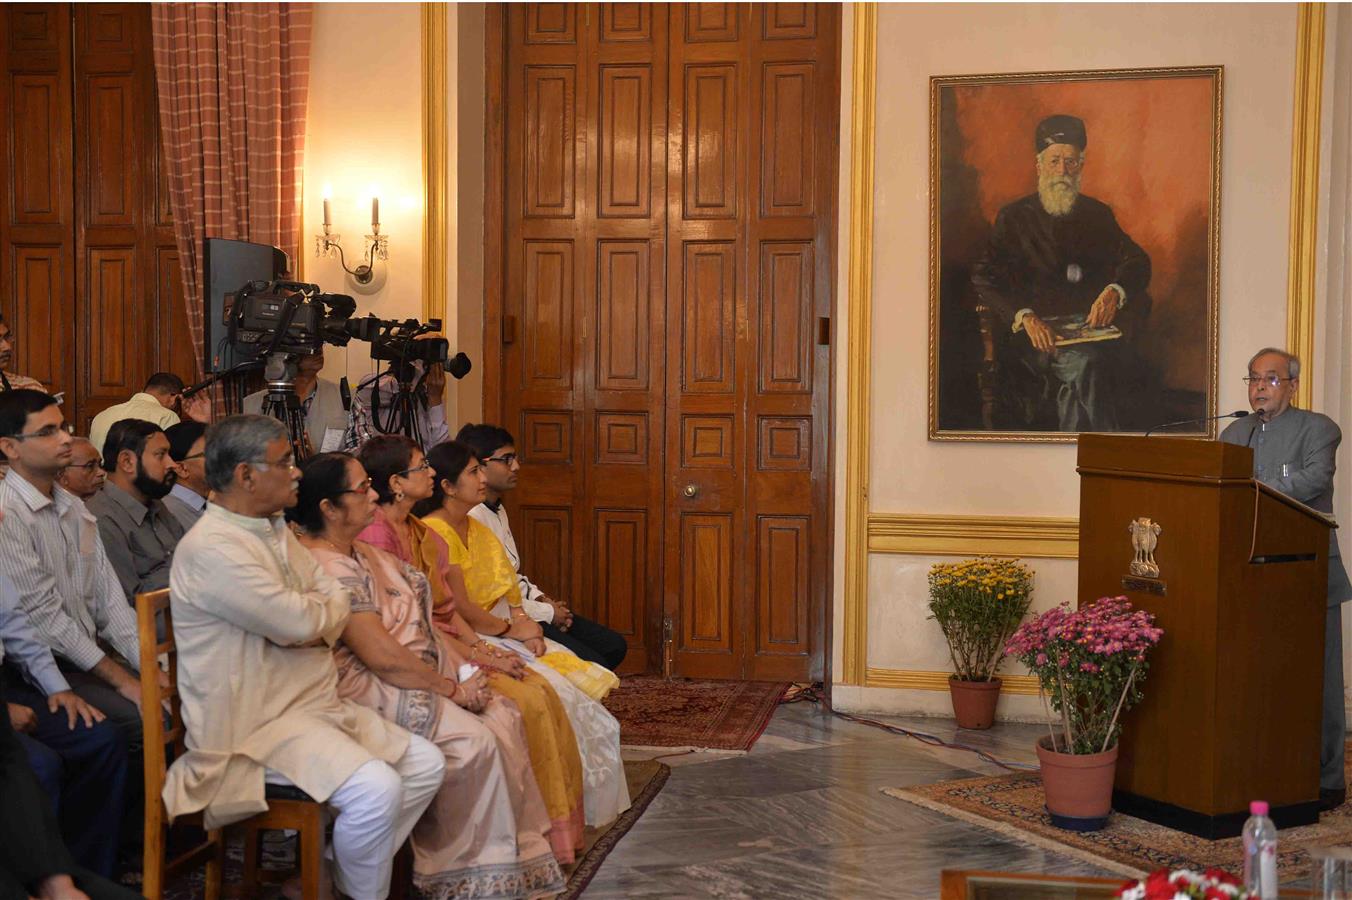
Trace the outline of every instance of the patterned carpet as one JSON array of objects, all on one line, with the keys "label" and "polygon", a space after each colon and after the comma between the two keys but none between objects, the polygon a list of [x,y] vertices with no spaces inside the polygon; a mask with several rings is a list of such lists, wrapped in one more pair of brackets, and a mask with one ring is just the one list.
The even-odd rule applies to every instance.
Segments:
[{"label": "patterned carpet", "polygon": [[[1213,865],[1236,874],[1243,869],[1243,852],[1240,838],[1210,841],[1116,812],[1112,814],[1107,827],[1100,832],[1074,833],[1052,826],[1045,810],[1045,799],[1038,772],[947,781],[923,786],[883,789],[883,793],[991,830],[1009,838],[1075,857],[1127,877],[1141,877],[1158,868],[1188,868],[1199,870]],[[1345,804],[1334,811],[1322,814],[1319,824],[1279,831],[1279,877],[1282,884],[1311,877],[1310,848],[1321,846],[1352,846],[1352,804]],[[1349,779],[1352,779],[1352,744],[1349,748]]]},{"label": "patterned carpet", "polygon": [[[599,829],[587,828],[584,851],[573,866],[565,868],[566,884],[564,891],[556,896],[556,900],[574,900],[581,895],[608,855],[639,819],[670,777],[670,767],[655,761],[625,761],[625,773],[631,797],[631,807],[607,827]],[[276,833],[277,843],[269,841],[270,834],[264,835],[261,865],[265,870],[289,870],[294,868],[294,841],[286,841],[280,833]],[[204,896],[203,871],[199,869],[170,885],[164,894],[165,900],[200,900]],[[225,877],[225,884],[238,883],[242,868],[242,843],[238,840],[228,843]],[[279,888],[271,887],[264,896],[275,896]]]},{"label": "patterned carpet", "polygon": [[790,685],[783,682],[743,682],[676,679],[666,680],[659,676],[626,676],[603,702],[621,724],[621,742],[626,747],[733,750],[748,751],[764,731],[780,700]]}]

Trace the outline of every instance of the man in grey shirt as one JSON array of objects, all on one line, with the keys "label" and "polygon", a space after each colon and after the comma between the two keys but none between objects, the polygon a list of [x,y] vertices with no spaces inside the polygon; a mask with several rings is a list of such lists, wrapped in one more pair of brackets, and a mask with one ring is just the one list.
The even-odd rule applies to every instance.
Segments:
[{"label": "man in grey shirt", "polygon": [[165,508],[179,521],[185,532],[201,518],[208,502],[209,488],[205,479],[205,438],[206,426],[193,420],[169,427],[165,433],[168,439],[170,456],[175,465],[177,476],[168,496],[163,501]]},{"label": "man in grey shirt", "polygon": [[[294,388],[302,407],[307,435],[312,453],[343,449],[342,441],[348,426],[349,413],[343,404],[340,388],[335,382],[318,377],[325,363],[322,348],[319,352],[298,357]],[[249,395],[243,401],[243,413],[256,414],[261,412],[266,393],[265,389]]]},{"label": "man in grey shirt", "polygon": [[174,551],[185,530],[161,501],[169,492],[175,478],[175,468],[169,454],[169,442],[160,426],[143,420],[129,419],[112,424],[105,441],[103,467],[108,474],[105,487],[85,504],[97,518],[99,531],[108,557],[117,575],[128,603],[134,603],[135,594],[167,588]]},{"label": "man in grey shirt", "polygon": [[[1231,423],[1220,436],[1222,441],[1249,447],[1254,451],[1254,478],[1319,511],[1333,513],[1333,480],[1341,431],[1329,417],[1291,406],[1299,384],[1300,362],[1297,357],[1277,348],[1264,348],[1250,360],[1246,377],[1249,400],[1255,414]],[[1334,535],[1330,539],[1325,636],[1320,796],[1324,810],[1336,808],[1347,800],[1344,768],[1346,720],[1343,690],[1341,604],[1352,598],[1352,588]]]},{"label": "man in grey shirt", "polygon": [[[56,400],[43,392],[20,389],[0,393],[0,450],[11,460],[10,472],[0,484],[0,573],[8,576],[17,588],[20,603],[38,637],[55,655],[76,694],[113,720],[134,752],[141,744],[138,623],[105,552],[96,521],[78,498],[54,482],[71,457],[71,438]],[[124,658],[119,662],[103,650],[100,639]]]}]

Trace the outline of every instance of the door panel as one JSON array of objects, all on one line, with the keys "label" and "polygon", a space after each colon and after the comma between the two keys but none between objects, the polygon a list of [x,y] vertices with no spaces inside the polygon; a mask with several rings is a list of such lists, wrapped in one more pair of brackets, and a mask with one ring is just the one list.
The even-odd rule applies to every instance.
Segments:
[{"label": "door panel", "polygon": [[830,316],[838,106],[839,9],[827,5],[647,4],[512,4],[502,8],[503,160],[502,396],[485,398],[516,431],[524,469],[510,509],[519,526],[524,569],[537,581],[630,639],[626,671],[659,668],[690,677],[805,679],[821,677],[828,550],[829,347],[816,345],[817,318]]}]

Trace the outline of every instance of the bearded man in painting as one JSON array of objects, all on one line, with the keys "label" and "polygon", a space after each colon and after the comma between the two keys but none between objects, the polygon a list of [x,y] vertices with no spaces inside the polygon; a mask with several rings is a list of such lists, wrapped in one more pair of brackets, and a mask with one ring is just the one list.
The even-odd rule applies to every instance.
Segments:
[{"label": "bearded man in painting", "polygon": [[[1127,340],[1149,312],[1150,256],[1121,229],[1109,205],[1080,192],[1088,141],[1084,121],[1069,115],[1054,115],[1040,121],[1034,134],[1039,191],[1004,206],[997,216],[985,254],[973,269],[972,281],[980,301],[1011,332],[1012,364],[1026,370],[1043,396],[1027,398],[1026,407],[1033,410],[1042,400],[1054,400],[1059,431],[1120,432],[1119,405]],[[1073,344],[1064,344],[1070,329],[1085,337]]]}]

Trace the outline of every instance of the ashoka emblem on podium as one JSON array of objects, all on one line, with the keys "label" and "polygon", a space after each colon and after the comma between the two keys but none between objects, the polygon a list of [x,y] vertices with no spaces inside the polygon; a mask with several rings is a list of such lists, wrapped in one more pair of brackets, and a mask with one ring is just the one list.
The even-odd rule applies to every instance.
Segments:
[{"label": "ashoka emblem on podium", "polygon": [[1154,558],[1154,554],[1162,528],[1159,524],[1147,517],[1139,517],[1129,524],[1134,557],[1129,569],[1132,575],[1151,578],[1159,578],[1160,570]]}]

